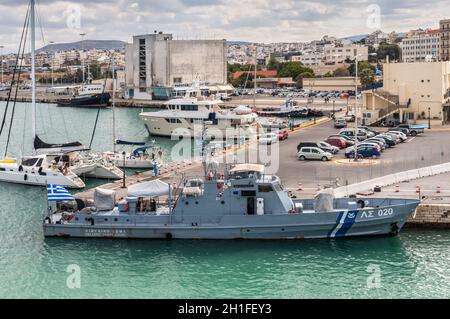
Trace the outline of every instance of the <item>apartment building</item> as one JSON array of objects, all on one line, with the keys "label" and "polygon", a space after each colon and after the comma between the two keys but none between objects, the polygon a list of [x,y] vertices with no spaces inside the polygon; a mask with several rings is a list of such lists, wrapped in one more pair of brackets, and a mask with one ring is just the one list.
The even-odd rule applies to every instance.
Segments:
[{"label": "apartment building", "polygon": [[343,63],[346,59],[354,60],[357,55],[360,61],[368,60],[368,47],[366,46],[355,44],[340,46],[330,47],[326,47],[324,51],[325,61],[328,64],[334,64]]},{"label": "apartment building", "polygon": [[401,48],[402,62],[425,62],[440,61],[441,33],[440,29],[428,29],[426,30],[414,30],[409,32],[406,38],[403,39],[400,45]]},{"label": "apartment building", "polygon": [[440,32],[441,38],[440,59],[443,61],[450,61],[450,19],[440,20]]}]

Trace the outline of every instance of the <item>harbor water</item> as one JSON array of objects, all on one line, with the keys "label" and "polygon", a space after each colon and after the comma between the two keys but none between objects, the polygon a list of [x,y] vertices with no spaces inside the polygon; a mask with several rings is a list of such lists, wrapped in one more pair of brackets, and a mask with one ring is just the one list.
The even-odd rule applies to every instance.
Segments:
[{"label": "harbor water", "polygon": [[[271,297],[276,298],[450,298],[450,249],[450,235],[449,231],[405,229],[399,236],[336,240],[272,241],[186,241],[97,240],[60,238],[44,239],[42,231],[42,212],[45,206],[45,189],[4,183],[0,183],[0,298],[115,298],[212,298],[216,297],[245,298]],[[44,141],[61,142],[76,140],[88,145],[97,110],[63,108],[42,104],[38,108],[38,132]],[[27,104],[18,104],[11,139],[11,153],[17,155],[21,152],[28,153],[31,149],[30,115]],[[150,141],[139,117],[140,109],[117,109],[117,138]],[[93,150],[106,151],[112,149],[112,111],[107,109],[101,111]],[[168,154],[175,141],[159,138],[155,142],[164,148]],[[74,268],[79,279],[74,287],[71,280]],[[5,136],[0,138],[0,151],[4,150]],[[4,104],[0,104],[0,110],[4,111]]]}]

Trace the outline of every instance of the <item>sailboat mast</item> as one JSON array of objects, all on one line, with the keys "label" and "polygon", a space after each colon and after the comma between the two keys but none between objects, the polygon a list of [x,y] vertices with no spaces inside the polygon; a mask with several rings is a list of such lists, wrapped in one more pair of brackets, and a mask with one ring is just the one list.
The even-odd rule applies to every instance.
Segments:
[{"label": "sailboat mast", "polygon": [[112,98],[113,118],[113,152],[116,153],[116,127],[115,108],[115,62],[114,55],[113,53],[112,60],[112,83],[113,87]]},{"label": "sailboat mast", "polygon": [[31,72],[32,92],[32,123],[33,141],[36,136],[36,85],[35,62],[35,0],[30,0],[30,16],[31,22],[30,20],[31,28]]},{"label": "sailboat mast", "polygon": [[255,44],[255,57],[254,55],[255,60],[254,77],[254,87],[253,102],[253,106],[255,110],[256,108],[256,94],[257,86],[256,82],[257,72],[257,47]]}]

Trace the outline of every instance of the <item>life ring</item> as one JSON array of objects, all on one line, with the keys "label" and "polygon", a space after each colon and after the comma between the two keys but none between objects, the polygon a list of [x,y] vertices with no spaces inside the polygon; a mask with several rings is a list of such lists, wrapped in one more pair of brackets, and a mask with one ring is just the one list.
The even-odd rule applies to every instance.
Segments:
[{"label": "life ring", "polygon": [[360,200],[357,201],[357,204],[360,205],[361,210],[362,209],[365,208],[365,201],[360,199]]}]

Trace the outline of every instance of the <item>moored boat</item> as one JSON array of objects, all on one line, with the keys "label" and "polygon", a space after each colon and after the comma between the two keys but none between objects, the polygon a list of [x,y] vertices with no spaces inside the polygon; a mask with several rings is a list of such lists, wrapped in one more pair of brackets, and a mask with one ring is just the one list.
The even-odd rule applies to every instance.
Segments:
[{"label": "moored boat", "polygon": [[158,180],[133,185],[128,188],[128,196],[115,204],[115,192],[97,189],[93,206],[79,199],[71,202],[55,200],[49,204],[43,223],[44,235],[48,237],[58,236],[79,237],[137,238],[160,239],[281,239],[334,238],[373,235],[397,234],[418,205],[420,201],[411,199],[366,198],[333,198],[332,192],[321,192],[313,199],[292,199],[284,189],[278,176],[264,174],[264,166],[252,164],[240,164],[224,174],[208,166],[209,173],[206,178],[184,178],[179,188],[173,188],[168,184]]}]

